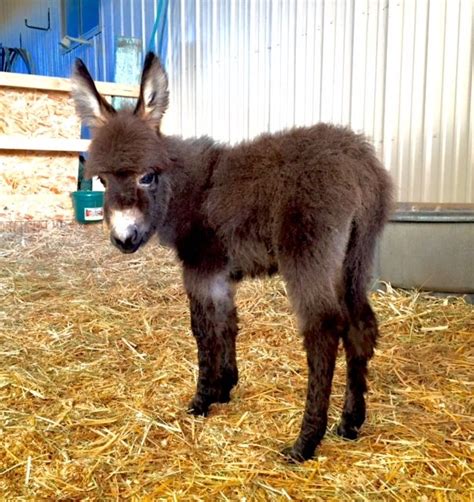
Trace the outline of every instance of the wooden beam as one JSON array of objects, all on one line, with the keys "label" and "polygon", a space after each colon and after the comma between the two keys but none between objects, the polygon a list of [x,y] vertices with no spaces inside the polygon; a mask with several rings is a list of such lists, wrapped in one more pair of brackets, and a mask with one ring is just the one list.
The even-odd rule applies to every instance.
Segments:
[{"label": "wooden beam", "polygon": [[30,138],[2,135],[4,136],[0,136],[0,150],[40,151],[79,152],[84,152],[88,150],[90,144],[90,140],[82,139],[50,138],[44,138],[40,137]]},{"label": "wooden beam", "polygon": [[[62,92],[71,92],[71,80],[65,78],[40,76],[34,75],[5,72],[0,72],[0,86],[30,89],[48,90]],[[115,96],[137,98],[139,94],[139,86],[137,85],[110,83],[111,82],[95,82],[99,92],[107,96]]]}]

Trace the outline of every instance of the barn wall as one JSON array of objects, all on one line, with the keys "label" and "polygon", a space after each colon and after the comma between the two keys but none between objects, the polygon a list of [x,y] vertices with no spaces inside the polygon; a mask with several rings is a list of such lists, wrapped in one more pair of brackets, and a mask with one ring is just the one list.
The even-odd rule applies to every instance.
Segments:
[{"label": "barn wall", "polygon": [[[474,202],[474,150],[472,112],[473,0],[170,0],[168,7],[168,43],[167,65],[170,75],[171,103],[166,122],[167,131],[185,135],[206,134],[234,143],[262,132],[321,121],[348,124],[372,137],[378,153],[398,184],[398,200],[422,202]],[[68,76],[74,56],[83,57],[97,79],[113,80],[115,40],[117,36],[138,37],[147,48],[161,0],[102,0],[101,19],[102,31],[92,38],[93,46],[79,48],[62,55],[58,43],[61,37],[59,0],[1,0],[0,5],[0,43],[17,46],[21,33],[23,46],[30,50],[41,74]],[[24,16],[33,24],[45,24],[47,6],[51,8],[52,32],[35,32],[24,27]]]},{"label": "barn wall", "polygon": [[172,107],[168,123],[170,129],[188,136],[207,133],[223,141],[236,142],[264,131],[323,121],[346,124],[369,135],[375,143],[378,153],[398,184],[398,200],[424,202],[474,202],[473,129],[472,116],[473,0],[260,0],[219,0],[183,0],[170,2],[169,21],[169,69],[171,73]]}]

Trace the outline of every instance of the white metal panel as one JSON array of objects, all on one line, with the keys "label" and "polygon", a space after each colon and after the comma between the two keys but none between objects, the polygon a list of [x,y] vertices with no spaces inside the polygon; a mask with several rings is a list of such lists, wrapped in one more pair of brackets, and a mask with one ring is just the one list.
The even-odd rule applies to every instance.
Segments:
[{"label": "white metal panel", "polygon": [[474,114],[473,92],[474,86],[473,72],[474,68],[473,62],[474,33],[472,0],[462,0],[460,4],[459,39],[459,45],[457,51],[458,59],[458,69],[456,77],[456,120],[454,125],[455,133],[455,150],[453,166],[455,179],[454,184],[455,189],[459,187],[464,188],[463,198],[470,201],[474,200]]},{"label": "white metal panel", "polygon": [[397,186],[399,200],[417,202],[474,202],[473,131],[472,106],[473,0],[220,0],[178,0],[170,3],[170,38],[168,67],[171,75],[171,109],[166,123],[168,130],[187,136],[209,134],[219,140],[234,143],[265,132],[323,121],[348,125],[372,138],[380,158],[392,174]]}]

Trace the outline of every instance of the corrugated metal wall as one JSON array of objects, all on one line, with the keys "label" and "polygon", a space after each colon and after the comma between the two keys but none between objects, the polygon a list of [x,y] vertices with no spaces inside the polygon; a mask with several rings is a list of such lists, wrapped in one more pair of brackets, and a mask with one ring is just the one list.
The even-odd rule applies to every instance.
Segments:
[{"label": "corrugated metal wall", "polygon": [[397,184],[399,200],[417,202],[474,202],[473,129],[472,114],[473,0],[219,0],[182,0],[170,2],[169,21],[169,67],[172,93],[167,129],[187,135],[209,134],[220,140],[233,142],[252,137],[261,132],[324,121],[351,125],[356,130],[363,131],[373,139],[380,157],[391,172]]},{"label": "corrugated metal wall", "polygon": [[[61,4],[60,0],[0,0],[0,42],[5,46],[26,48],[31,54],[36,73],[41,75],[69,77],[74,59],[78,57],[83,58],[95,79],[114,81],[115,50],[117,37],[134,37],[141,40],[143,51],[147,49],[153,30],[154,24],[160,9],[160,4],[166,5],[168,0],[101,0],[100,9],[100,30],[90,38],[91,46],[82,45],[68,52],[62,50],[59,43],[63,35],[62,31]],[[47,31],[31,30],[24,25],[24,18],[28,19],[29,24],[43,26],[47,25],[47,11],[49,7],[51,14],[51,29]],[[158,49],[158,34],[157,32],[151,45],[154,50],[166,55],[166,45]],[[15,71],[26,72],[20,63]]]},{"label": "corrugated metal wall", "polygon": [[[392,173],[399,189],[398,199],[405,201],[474,202],[474,126],[472,118],[473,0],[170,0],[168,12],[168,66],[171,86],[171,104],[166,123],[167,130],[187,136],[209,134],[220,140],[234,142],[253,137],[261,132],[324,121],[346,124],[371,136],[383,161]],[[22,45],[31,51],[39,74],[68,76],[74,57],[83,57],[97,79],[113,80],[115,40],[117,36],[141,38],[144,51],[148,44],[161,0],[101,0],[101,32],[92,38],[93,45],[62,54],[58,44],[61,37],[60,0],[0,0],[0,42],[18,47],[21,34]],[[52,31],[47,32],[32,31],[23,25],[26,16],[32,24],[45,25],[48,6],[51,10]]]}]

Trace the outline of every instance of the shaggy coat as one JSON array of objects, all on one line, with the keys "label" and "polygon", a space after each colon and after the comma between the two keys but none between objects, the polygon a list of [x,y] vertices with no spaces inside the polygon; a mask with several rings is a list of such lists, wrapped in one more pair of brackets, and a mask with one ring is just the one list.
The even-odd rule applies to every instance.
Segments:
[{"label": "shaggy coat", "polygon": [[189,407],[193,414],[206,415],[212,402],[229,402],[231,390],[238,380],[236,357],[237,318],[234,302],[234,286],[244,277],[280,273],[286,283],[289,296],[297,316],[307,355],[309,374],[306,405],[300,434],[293,446],[284,451],[292,460],[303,460],[311,457],[325,432],[331,385],[339,339],[343,340],[347,363],[347,383],[343,413],[337,432],[347,438],[355,438],[365,418],[365,402],[367,362],[372,357],[378,333],[376,319],[367,299],[370,268],[377,239],[388,216],[392,191],[390,179],[365,138],[344,127],[322,124],[261,136],[233,147],[219,144],[206,137],[188,140],[163,135],[158,127],[168,104],[168,86],[166,73],[155,55],[149,54],[145,61],[139,99],[135,110],[116,111],[99,95],[84,64],[78,60],[73,77],[73,94],[79,115],[95,129],[87,166],[89,176],[100,176],[106,185],[105,217],[110,227],[112,241],[122,252],[134,252],[156,233],[162,243],[175,249],[183,268],[184,282],[189,299],[192,331],[198,345],[199,375],[196,393]]}]

